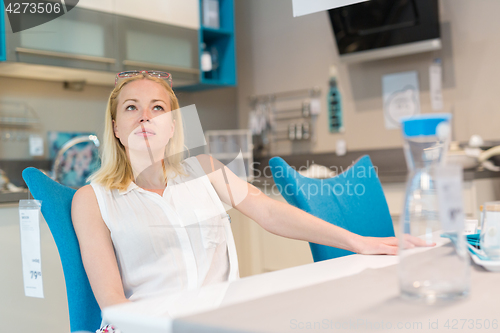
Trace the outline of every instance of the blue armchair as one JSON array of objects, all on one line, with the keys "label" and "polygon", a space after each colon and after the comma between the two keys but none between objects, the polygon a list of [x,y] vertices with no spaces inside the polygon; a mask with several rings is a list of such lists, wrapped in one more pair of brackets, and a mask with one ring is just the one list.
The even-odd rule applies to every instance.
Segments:
[{"label": "blue armchair", "polygon": [[[336,176],[328,179],[315,179],[302,176],[292,168],[280,157],[273,157],[269,162],[275,183],[283,196],[288,203],[301,209],[315,216],[359,235],[377,237],[387,237],[394,236],[394,229],[386,200],[374,166],[368,156],[363,156],[357,160],[355,164]],[[315,262],[344,256],[354,253],[346,250],[313,243],[309,244]]]},{"label": "blue armchair", "polygon": [[95,332],[101,325],[101,312],[92,290],[82,263],[78,240],[74,230],[71,218],[71,203],[76,190],[62,185],[52,180],[36,168],[28,167],[21,174],[34,198],[43,202],[41,210],[56,243],[61,260],[65,279],[68,302],[71,332],[84,331]]}]

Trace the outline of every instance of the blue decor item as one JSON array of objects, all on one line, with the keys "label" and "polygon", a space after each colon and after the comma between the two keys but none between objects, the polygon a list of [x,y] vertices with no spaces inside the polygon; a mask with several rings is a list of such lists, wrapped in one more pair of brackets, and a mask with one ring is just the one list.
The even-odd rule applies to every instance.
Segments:
[{"label": "blue decor item", "polygon": [[328,96],[328,109],[329,125],[329,129],[331,133],[337,133],[343,131],[343,123],[342,102],[342,98],[337,82],[337,73],[336,69],[331,69],[329,87],[330,85]]},{"label": "blue decor item", "polygon": [[[273,157],[269,162],[274,180],[280,192],[287,202],[317,217],[362,236],[381,237],[389,237],[394,236],[394,229],[388,206],[376,170],[368,156],[363,156],[357,160],[355,164],[336,176],[328,179],[315,179],[302,176],[292,168],[280,157]],[[317,244],[309,243],[314,262],[345,256],[354,253],[346,250]]]},{"label": "blue decor item", "polygon": [[4,0],[0,0],[0,61],[6,61],[6,33],[5,18],[4,20],[5,14],[5,9],[3,1]]},{"label": "blue decor item", "polygon": [[78,240],[73,227],[71,216],[71,208],[72,200],[76,190],[69,188],[54,181],[34,167],[29,167],[23,170],[22,175],[30,191],[35,199],[42,201],[41,212],[48,225],[58,249],[64,273],[68,303],[71,332],[84,331],[94,332],[101,326],[101,312],[92,290],[82,262]]}]

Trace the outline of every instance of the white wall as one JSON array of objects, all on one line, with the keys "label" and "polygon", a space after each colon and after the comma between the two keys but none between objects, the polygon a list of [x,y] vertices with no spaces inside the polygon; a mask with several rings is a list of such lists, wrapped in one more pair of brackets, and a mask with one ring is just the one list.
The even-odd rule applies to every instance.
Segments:
[{"label": "white wall", "polygon": [[[46,132],[50,130],[59,131],[94,131],[101,140],[104,127],[104,114],[108,97],[113,87],[86,85],[83,91],[79,92],[64,90],[62,83],[56,82],[0,77],[0,111],[4,102],[23,102],[32,107],[41,120],[41,125],[39,129],[33,129],[30,133],[40,134],[46,139]],[[236,88],[226,88],[190,93],[178,93],[179,102],[181,107],[195,103],[200,116],[200,120],[204,130],[225,129],[237,128],[237,117]],[[30,159],[28,141],[6,141],[0,140],[0,159]],[[0,127],[0,139],[6,131],[14,132],[13,128]],[[45,145],[46,158],[48,158],[47,145]]]},{"label": "white wall", "polygon": [[238,118],[237,107],[237,88],[220,88],[222,89],[208,90],[197,92],[184,93],[184,92],[176,93],[181,106],[185,106],[195,104],[204,130],[234,129],[238,127],[237,118]]},{"label": "white wall", "polygon": [[[25,103],[32,107],[40,119],[41,127],[28,132],[40,134],[46,139],[46,132],[50,130],[61,131],[94,131],[101,134],[103,127],[103,115],[110,90],[108,87],[92,86],[86,86],[84,91],[78,92],[64,90],[62,83],[22,79],[0,77],[0,108],[4,102]],[[0,159],[29,159],[29,146],[27,141],[0,141]],[[0,136],[6,131],[12,132],[12,128],[0,127]],[[45,153],[47,153],[47,145],[45,145]]]},{"label": "white wall", "polygon": [[[295,18],[292,17],[292,2],[288,0],[236,0],[237,46],[239,87],[238,92],[239,124],[242,128],[247,126],[249,108],[248,97],[254,94],[265,94],[317,86],[321,87],[323,112],[318,122],[318,141],[314,144],[281,143],[273,149],[273,154],[288,154],[292,152],[330,152],[335,150],[335,141],[341,138],[346,140],[348,149],[376,149],[403,146],[399,130],[385,130],[383,116],[381,76],[385,74],[413,70],[417,70],[419,74],[422,112],[432,112],[430,105],[428,67],[434,58],[439,57],[443,60],[444,113],[454,109],[456,138],[464,142],[473,134],[479,134],[488,140],[500,140],[500,132],[497,125],[500,121],[498,84],[497,80],[500,75],[500,44],[498,38],[500,23],[496,15],[500,9],[500,2],[496,0],[471,1],[467,0],[440,0],[443,50],[351,65],[340,64],[330,23],[326,11]],[[328,130],[326,112],[326,93],[328,88],[329,66],[338,64],[340,87],[343,93],[345,128],[345,134],[331,134]]]}]

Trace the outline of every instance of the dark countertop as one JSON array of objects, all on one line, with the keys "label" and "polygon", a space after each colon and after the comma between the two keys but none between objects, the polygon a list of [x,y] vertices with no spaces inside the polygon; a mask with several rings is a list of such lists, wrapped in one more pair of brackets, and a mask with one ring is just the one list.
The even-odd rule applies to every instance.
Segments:
[{"label": "dark countertop", "polygon": [[[306,170],[311,164],[319,164],[327,167],[338,174],[345,170],[359,158],[365,155],[368,155],[377,171],[381,183],[395,183],[406,182],[407,173],[407,169],[403,148],[393,148],[389,149],[351,151],[343,156],[338,156],[334,153],[308,154],[293,155],[281,156],[286,162],[297,170]],[[253,183],[257,186],[261,186],[266,182],[274,184],[270,168],[268,163],[271,157],[256,157],[254,160],[255,172],[254,170],[255,179]],[[500,177],[500,172],[496,172],[478,169],[464,170],[464,181],[468,181],[476,179],[493,178]]]},{"label": "dark countertop", "polygon": [[[312,164],[317,164],[329,167],[330,169],[339,173],[345,170],[359,158],[365,155],[369,155],[373,164],[376,168],[381,183],[395,183],[406,182],[407,170],[403,149],[401,148],[393,148],[389,149],[351,151],[343,156],[338,156],[334,153],[308,154],[281,156],[285,161],[298,170],[305,170]],[[22,171],[27,167],[32,166],[39,169],[50,170],[52,165],[52,160],[0,160],[0,169],[4,170],[12,183],[17,186],[26,188],[26,184],[22,178]],[[255,177],[253,184],[262,187],[275,184],[268,164],[270,157],[254,157]],[[464,180],[468,181],[476,179],[491,178],[500,177],[500,172],[469,170],[464,170]],[[28,199],[28,192],[11,193],[0,193],[0,203],[17,202],[21,199]]]},{"label": "dark countertop", "polygon": [[3,203],[18,203],[20,199],[21,200],[28,199],[29,193],[28,194],[28,189],[24,189],[26,190],[22,192],[0,192],[0,204]]},{"label": "dark countertop", "polygon": [[46,170],[50,170],[52,165],[52,160],[0,160],[0,168],[5,172],[11,183],[19,187],[22,187],[26,189],[24,192],[0,192],[0,203],[15,203],[22,199],[28,199],[28,192],[27,187],[22,177],[22,171],[26,168],[32,166],[41,169]]}]

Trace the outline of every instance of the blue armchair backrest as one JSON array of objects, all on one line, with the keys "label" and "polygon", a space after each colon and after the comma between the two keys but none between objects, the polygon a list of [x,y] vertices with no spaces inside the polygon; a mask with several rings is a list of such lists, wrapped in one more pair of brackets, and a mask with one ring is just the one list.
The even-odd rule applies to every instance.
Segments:
[{"label": "blue armchair backrest", "polygon": [[[328,179],[315,179],[302,176],[292,168],[280,157],[273,157],[269,162],[275,183],[282,195],[288,203],[301,209],[315,216],[359,235],[375,237],[387,237],[394,236],[394,229],[388,206],[376,170],[368,156],[364,156],[357,160],[355,164],[336,176]],[[311,243],[310,246],[314,262],[348,255],[354,253],[347,250]]]},{"label": "blue armchair backrest", "polygon": [[41,211],[48,225],[58,249],[64,273],[68,302],[71,332],[84,331],[94,332],[101,326],[101,312],[93,293],[85,271],[81,257],[78,240],[74,230],[71,218],[71,203],[76,190],[62,185],[52,180],[36,168],[28,167],[21,174],[34,198],[42,201]]}]

